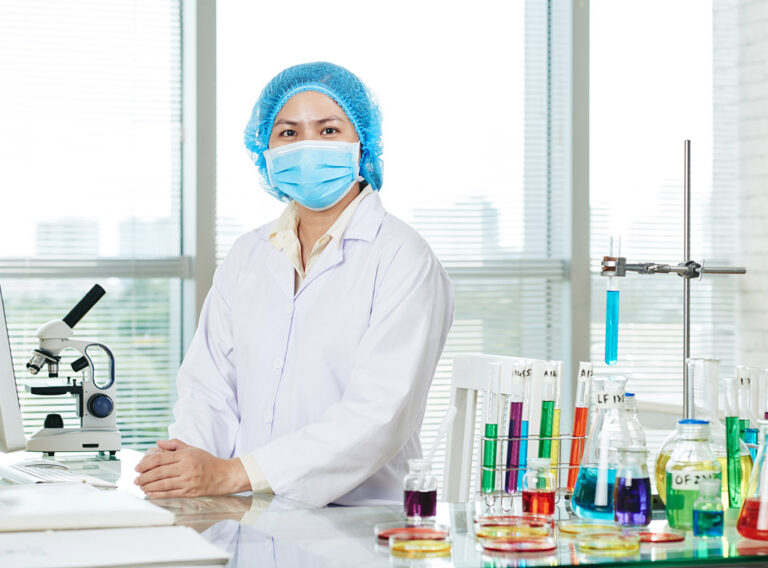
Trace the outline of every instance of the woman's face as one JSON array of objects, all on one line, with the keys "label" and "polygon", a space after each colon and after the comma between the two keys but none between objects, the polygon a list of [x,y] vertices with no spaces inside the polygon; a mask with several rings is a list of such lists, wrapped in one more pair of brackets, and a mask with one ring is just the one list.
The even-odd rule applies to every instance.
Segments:
[{"label": "woman's face", "polygon": [[303,91],[291,97],[277,114],[269,140],[269,148],[272,148],[304,140],[323,140],[349,142],[358,142],[359,138],[352,124],[340,106],[328,96],[315,91]]}]

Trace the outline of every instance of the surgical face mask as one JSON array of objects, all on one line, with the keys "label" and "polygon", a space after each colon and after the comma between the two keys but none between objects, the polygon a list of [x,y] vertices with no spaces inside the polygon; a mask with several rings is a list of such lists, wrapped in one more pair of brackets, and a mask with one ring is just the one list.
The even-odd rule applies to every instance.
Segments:
[{"label": "surgical face mask", "polygon": [[329,209],[341,200],[355,183],[363,180],[359,175],[359,165],[360,143],[308,140],[288,144],[267,150],[264,154],[267,167],[268,182],[308,209],[318,211]]}]

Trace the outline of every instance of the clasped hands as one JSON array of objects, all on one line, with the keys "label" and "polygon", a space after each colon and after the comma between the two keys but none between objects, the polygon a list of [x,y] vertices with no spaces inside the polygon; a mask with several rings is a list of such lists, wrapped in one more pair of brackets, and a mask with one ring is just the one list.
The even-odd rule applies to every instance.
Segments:
[{"label": "clasped hands", "polygon": [[203,450],[189,445],[177,439],[157,441],[157,448],[149,449],[135,469],[139,474],[134,483],[140,487],[149,498],[161,498],[188,497],[227,495],[250,490],[250,482],[242,462],[238,458],[228,459],[218,458]]}]

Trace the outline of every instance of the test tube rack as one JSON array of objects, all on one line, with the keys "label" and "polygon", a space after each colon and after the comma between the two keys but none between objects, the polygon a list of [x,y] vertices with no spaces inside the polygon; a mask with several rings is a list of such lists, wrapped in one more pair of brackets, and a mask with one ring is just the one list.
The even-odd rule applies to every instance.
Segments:
[{"label": "test tube rack", "polygon": [[704,274],[720,275],[725,274],[746,274],[746,267],[722,267],[704,266],[704,261],[699,262],[690,259],[691,232],[690,228],[691,210],[691,170],[690,166],[691,146],[690,140],[684,140],[684,176],[683,191],[684,213],[684,246],[683,255],[684,261],[675,266],[674,265],[651,262],[637,263],[627,263],[625,257],[604,256],[601,265],[601,275],[607,277],[625,277],[627,272],[636,272],[640,274],[676,274],[683,278],[683,412],[684,418],[691,418],[692,405],[690,401],[691,394],[690,389],[688,371],[686,363],[690,355],[690,281],[694,278],[701,279]]},{"label": "test tube rack", "polygon": [[[541,441],[560,442],[557,446],[557,460],[552,464],[550,469],[555,477],[556,496],[558,501],[571,493],[567,488],[567,481],[569,472],[572,467],[569,460],[570,446],[577,438],[569,433],[562,433],[558,436],[546,437],[535,435],[530,435],[524,438],[501,436],[494,438],[489,438],[483,435],[477,435],[476,440],[478,447],[477,457],[479,456],[475,493],[483,503],[486,511],[507,512],[511,511],[513,507],[512,499],[521,494],[517,488],[510,492],[505,491],[505,479],[509,471],[517,471],[520,478],[527,472],[524,466],[510,467],[504,463],[508,445],[513,441],[527,441],[529,447],[537,448]],[[496,466],[490,467],[483,465],[484,447],[487,440],[495,441],[497,445]],[[489,472],[493,475],[495,488],[492,492],[483,492],[480,483],[484,472]],[[589,437],[579,437],[585,444]]]}]

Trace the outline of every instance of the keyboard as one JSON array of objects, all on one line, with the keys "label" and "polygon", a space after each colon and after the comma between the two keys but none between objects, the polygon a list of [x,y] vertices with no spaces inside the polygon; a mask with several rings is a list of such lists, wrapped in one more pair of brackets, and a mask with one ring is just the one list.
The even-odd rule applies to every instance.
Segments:
[{"label": "keyboard", "polygon": [[60,463],[48,460],[30,460],[0,467],[0,476],[11,482],[19,484],[52,483],[84,483],[98,487],[116,487],[113,483],[108,482],[93,476],[86,475],[72,470]]}]

